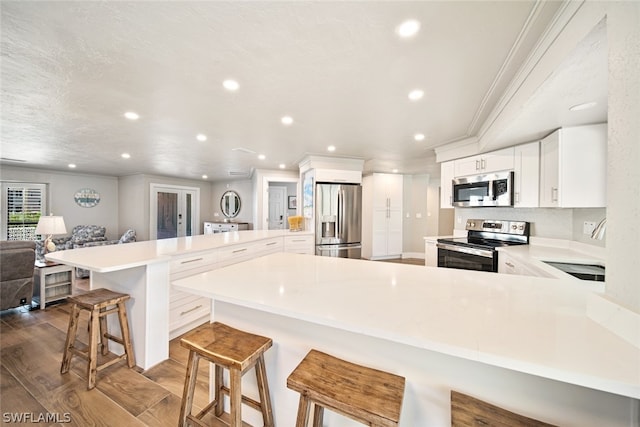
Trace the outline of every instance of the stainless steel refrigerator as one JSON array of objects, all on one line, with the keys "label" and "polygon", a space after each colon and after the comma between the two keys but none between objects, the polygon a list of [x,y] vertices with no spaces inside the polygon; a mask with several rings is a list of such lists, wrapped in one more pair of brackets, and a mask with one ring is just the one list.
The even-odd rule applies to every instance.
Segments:
[{"label": "stainless steel refrigerator", "polygon": [[316,255],[349,258],[361,259],[362,199],[362,187],[358,184],[342,184],[318,183],[315,188],[316,248]]}]

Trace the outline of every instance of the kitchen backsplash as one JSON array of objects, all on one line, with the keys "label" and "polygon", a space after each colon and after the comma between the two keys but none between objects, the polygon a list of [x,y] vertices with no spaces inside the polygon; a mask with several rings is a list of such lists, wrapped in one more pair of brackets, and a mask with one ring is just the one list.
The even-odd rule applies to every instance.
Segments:
[{"label": "kitchen backsplash", "polygon": [[531,223],[531,236],[575,241],[596,246],[604,247],[606,242],[606,233],[604,239],[600,240],[591,239],[589,235],[583,234],[583,226],[585,221],[597,223],[606,216],[606,208],[586,208],[564,209],[542,208],[455,208],[454,229],[464,230],[467,219],[482,219],[527,221]]}]

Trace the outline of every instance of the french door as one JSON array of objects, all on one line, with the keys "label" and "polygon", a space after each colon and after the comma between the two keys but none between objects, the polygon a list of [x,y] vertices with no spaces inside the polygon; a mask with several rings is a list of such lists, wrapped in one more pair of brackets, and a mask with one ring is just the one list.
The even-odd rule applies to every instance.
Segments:
[{"label": "french door", "polygon": [[200,188],[175,186],[158,184],[151,184],[150,221],[150,237],[152,240],[178,237],[191,236],[199,233],[199,208]]}]

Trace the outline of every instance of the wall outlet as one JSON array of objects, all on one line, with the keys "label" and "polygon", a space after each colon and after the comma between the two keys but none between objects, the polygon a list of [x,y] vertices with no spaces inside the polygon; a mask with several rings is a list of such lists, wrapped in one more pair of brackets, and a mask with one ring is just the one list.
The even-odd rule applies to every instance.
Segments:
[{"label": "wall outlet", "polygon": [[596,226],[595,222],[589,221],[585,221],[583,224],[583,234],[587,235],[591,235],[593,232]]}]

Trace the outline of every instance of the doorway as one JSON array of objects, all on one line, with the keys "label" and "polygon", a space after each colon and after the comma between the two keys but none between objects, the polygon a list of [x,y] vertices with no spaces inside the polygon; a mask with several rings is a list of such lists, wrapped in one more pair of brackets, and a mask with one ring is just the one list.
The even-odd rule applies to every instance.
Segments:
[{"label": "doorway", "polygon": [[156,184],[151,184],[150,221],[150,239],[152,240],[179,237],[192,236],[199,233],[199,210],[200,188],[186,187]]},{"label": "doorway", "polygon": [[269,195],[268,228],[269,230],[282,229],[286,228],[285,223],[287,217],[285,213],[286,205],[287,188],[283,186],[277,186],[269,185]]}]

